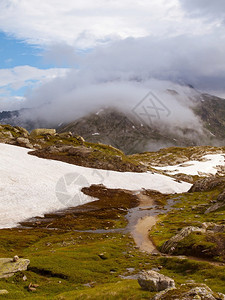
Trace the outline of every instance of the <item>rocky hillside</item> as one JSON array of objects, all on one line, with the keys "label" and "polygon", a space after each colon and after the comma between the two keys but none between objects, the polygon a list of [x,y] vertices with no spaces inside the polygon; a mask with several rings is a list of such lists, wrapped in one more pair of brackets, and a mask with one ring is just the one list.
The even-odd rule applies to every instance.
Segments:
[{"label": "rocky hillside", "polygon": [[75,135],[74,137],[71,132],[56,133],[55,129],[35,129],[30,133],[25,129],[21,127],[8,125],[0,125],[0,142],[23,147],[35,150],[30,152],[31,155],[35,155],[42,158],[60,160],[68,163],[92,168],[110,170],[125,172],[144,172],[148,168],[138,162],[134,161],[123,153],[122,151],[111,146],[98,143],[87,143],[82,137]]}]

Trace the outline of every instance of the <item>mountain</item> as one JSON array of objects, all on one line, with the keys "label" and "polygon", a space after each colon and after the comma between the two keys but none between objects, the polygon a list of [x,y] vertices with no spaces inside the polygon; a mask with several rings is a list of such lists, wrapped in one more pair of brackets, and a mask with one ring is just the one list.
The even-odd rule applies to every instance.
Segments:
[{"label": "mountain", "polygon": [[[202,145],[223,146],[225,142],[225,100],[221,98],[207,94],[203,94],[195,90],[193,87],[187,86],[174,85],[173,88],[167,89],[163,86],[160,91],[154,91],[147,94],[145,98],[134,104],[127,101],[127,106],[122,105],[113,107],[113,105],[91,110],[87,112],[81,117],[76,114],[79,108],[75,110],[71,107],[72,115],[74,110],[74,118],[70,118],[69,123],[63,111],[58,119],[50,118],[53,114],[49,105],[38,109],[24,109],[19,111],[5,112],[0,112],[0,123],[21,126],[29,130],[39,127],[56,128],[59,133],[70,131],[74,136],[79,135],[84,137],[86,141],[97,143],[97,142],[109,144],[122,150],[127,154],[148,151],[155,151],[164,147],[179,146],[191,146]],[[65,112],[71,109],[65,106]]]},{"label": "mountain", "polygon": [[82,135],[86,140],[94,143],[99,142],[111,145],[120,149],[128,154],[147,151],[155,151],[163,147],[180,146],[215,145],[222,146],[225,142],[225,101],[219,98],[202,95],[202,100],[194,107],[194,111],[202,126],[201,128],[183,128],[175,125],[173,129],[163,126],[150,126],[145,123],[141,123],[134,115],[125,113],[112,108],[102,109],[98,112],[89,114],[88,115],[68,124],[62,125],[56,130],[59,132],[71,131],[74,135]]}]

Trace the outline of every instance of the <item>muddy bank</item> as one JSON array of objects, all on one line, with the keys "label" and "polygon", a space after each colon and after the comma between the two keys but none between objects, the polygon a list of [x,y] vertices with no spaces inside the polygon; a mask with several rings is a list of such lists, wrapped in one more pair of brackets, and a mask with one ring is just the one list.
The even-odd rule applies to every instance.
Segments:
[{"label": "muddy bank", "polygon": [[82,205],[63,210],[58,211],[54,213],[45,214],[44,217],[37,217],[20,223],[22,227],[44,228],[53,229],[74,230],[98,230],[96,229],[106,230],[118,228],[124,228],[128,225],[125,217],[129,209],[139,206],[140,200],[136,192],[120,189],[108,189],[101,185],[92,185],[91,187],[82,189],[83,193],[99,200]]}]

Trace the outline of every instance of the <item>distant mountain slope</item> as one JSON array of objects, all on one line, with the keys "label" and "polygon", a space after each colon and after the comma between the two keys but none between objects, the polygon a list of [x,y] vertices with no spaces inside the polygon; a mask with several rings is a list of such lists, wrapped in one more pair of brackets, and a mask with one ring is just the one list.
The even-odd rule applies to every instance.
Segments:
[{"label": "distant mountain slope", "polygon": [[[193,146],[200,145],[225,146],[225,99],[206,94],[202,94],[190,87],[177,85],[172,89],[164,89],[158,92],[159,98],[155,97],[155,92],[150,95],[153,99],[147,99],[145,103],[145,98],[137,103],[135,107],[133,105],[121,108],[114,108],[108,107],[97,110],[80,118],[76,117],[79,106],[74,113],[74,119],[68,122],[62,110],[60,121],[52,119],[52,112],[48,112],[48,107],[47,105],[44,113],[45,117],[42,117],[43,107],[36,109],[24,109],[19,111],[5,112],[0,112],[0,123],[22,126],[29,130],[40,127],[56,128],[58,132],[70,131],[75,135],[81,135],[88,141],[109,144],[122,150],[127,154],[148,151],[154,151],[164,147],[179,146]],[[71,107],[65,107],[67,111]]]},{"label": "distant mountain slope", "polygon": [[202,99],[197,105],[194,110],[197,115],[201,118],[206,129],[208,129],[213,135],[219,139],[224,140],[225,140],[225,99],[223,99],[207,94],[202,94]]},{"label": "distant mountain slope", "polygon": [[[100,142],[113,145],[128,154],[147,151],[155,151],[162,147],[179,146],[212,145],[224,145],[225,137],[225,123],[224,116],[220,112],[225,109],[225,101],[218,98],[215,105],[211,99],[207,99],[196,106],[195,110],[202,122],[202,130],[190,128],[183,128],[176,126],[174,132],[164,126],[157,126],[155,127],[144,124],[137,120],[133,115],[120,112],[114,109],[103,109],[99,112],[90,114],[71,123],[64,125],[58,128],[58,132],[70,131],[74,134],[83,136],[87,141],[94,142]],[[220,105],[223,108],[220,110]]]}]

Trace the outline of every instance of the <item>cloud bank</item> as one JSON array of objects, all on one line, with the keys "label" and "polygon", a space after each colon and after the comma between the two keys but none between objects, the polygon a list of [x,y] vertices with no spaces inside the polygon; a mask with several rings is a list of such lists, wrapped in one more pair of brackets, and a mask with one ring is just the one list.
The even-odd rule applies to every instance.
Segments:
[{"label": "cloud bank", "polygon": [[224,22],[225,18],[225,2],[222,0],[213,0],[215,1],[207,0],[180,0],[180,1],[182,8],[186,10],[189,15],[193,17],[204,18],[208,20],[209,21],[215,21],[215,20]]},{"label": "cloud bank", "polygon": [[[183,86],[192,85],[198,90],[211,92],[218,91],[225,94],[224,84],[225,76],[225,62],[224,58],[225,48],[225,41],[221,36],[218,48],[218,35],[216,38],[213,34],[200,37],[194,36],[180,36],[161,39],[161,38],[148,37],[136,39],[132,38],[114,42],[104,47],[98,47],[89,53],[79,55],[67,47],[65,47],[65,56],[68,61],[77,66],[68,72],[65,77],[58,79],[58,78],[34,90],[27,98],[26,107],[37,107],[48,102],[48,111],[56,118],[63,116],[71,120],[93,110],[97,109],[101,106],[117,106],[129,109],[144,97],[147,92],[152,89],[159,93],[163,92],[167,89],[174,89],[179,91],[179,85]],[[63,47],[59,44],[60,50],[59,52],[57,46],[52,47],[50,53],[46,56],[53,57],[58,61],[63,57]],[[187,106],[188,100],[183,94]],[[164,82],[160,86],[160,81]]]},{"label": "cloud bank", "polygon": [[155,36],[168,36],[182,34],[182,33],[189,34],[206,32],[207,28],[197,20],[186,18],[180,5],[179,0],[140,0],[136,1],[132,0],[99,0],[95,1],[89,0],[78,0],[74,1],[68,0],[47,0],[43,1],[35,0],[30,1],[24,0],[1,0],[0,5],[0,27],[3,31],[33,44],[44,45],[48,45],[58,42],[63,43],[85,49],[100,44],[104,44],[109,41],[131,37],[137,38],[150,35]]},{"label": "cloud bank", "polygon": [[[105,0],[66,1],[62,3],[58,0],[34,1],[19,0],[2,0],[0,4],[1,13],[0,20],[0,28],[5,31],[32,44],[37,44],[48,49],[44,58],[46,62],[52,62],[59,67],[67,65],[72,69],[61,78],[55,78],[29,91],[26,95],[24,106],[34,108],[36,117],[42,117],[46,119],[59,121],[68,120],[73,120],[102,106],[116,106],[122,109],[130,110],[152,89],[174,113],[171,117],[175,125],[183,121],[183,127],[189,123],[192,127],[197,125],[190,107],[199,93],[185,86],[192,85],[198,90],[225,95],[224,81],[225,77],[225,38],[221,27],[223,23],[223,3],[218,0],[214,2],[213,9],[210,1],[174,0],[111,1]],[[167,93],[167,89],[179,91],[177,95]]]}]

